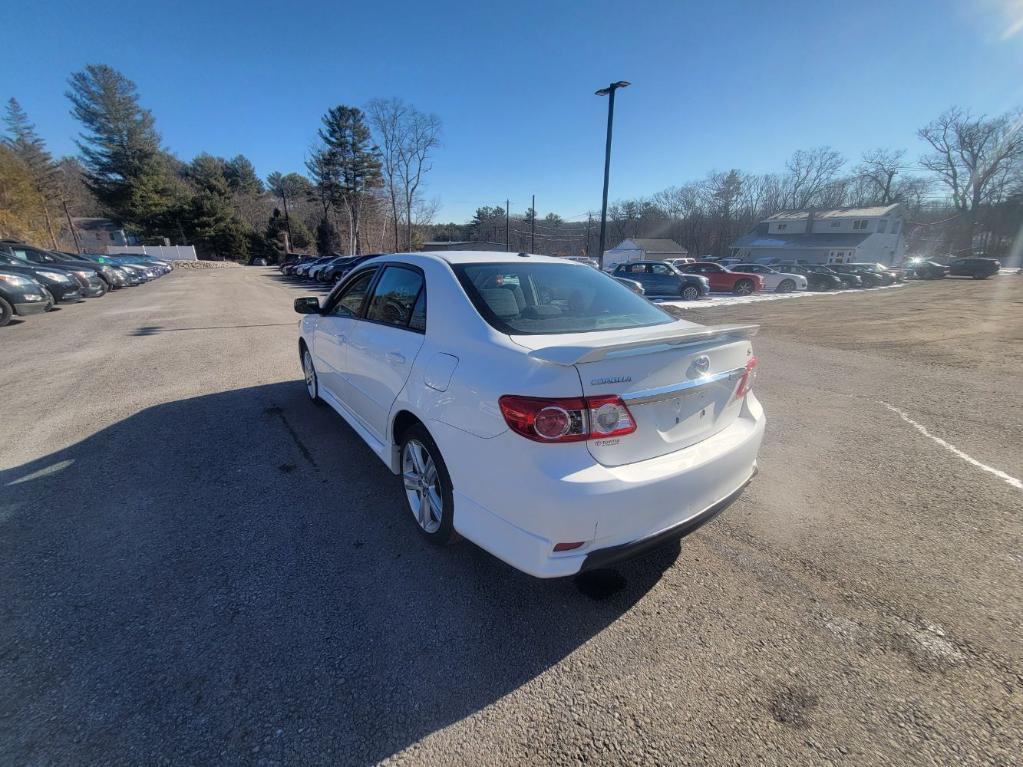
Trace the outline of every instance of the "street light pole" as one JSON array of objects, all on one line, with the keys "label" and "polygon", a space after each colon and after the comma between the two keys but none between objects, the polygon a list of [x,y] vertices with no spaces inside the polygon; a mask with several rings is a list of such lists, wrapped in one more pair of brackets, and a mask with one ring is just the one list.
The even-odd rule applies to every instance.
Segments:
[{"label": "street light pole", "polygon": [[625,80],[611,83],[608,87],[597,90],[594,95],[609,96],[605,156],[602,202],[599,243],[598,262],[602,269],[604,265],[604,254],[606,242],[606,226],[607,204],[609,181],[609,169],[612,139],[613,114],[614,110],[615,91],[620,88],[626,87],[631,84]]}]

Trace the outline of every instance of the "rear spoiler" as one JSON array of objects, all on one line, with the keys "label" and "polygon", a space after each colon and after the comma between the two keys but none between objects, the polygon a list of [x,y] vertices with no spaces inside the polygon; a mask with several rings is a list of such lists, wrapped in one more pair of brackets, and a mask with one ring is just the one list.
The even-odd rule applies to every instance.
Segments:
[{"label": "rear spoiler", "polygon": [[567,366],[598,361],[609,357],[628,356],[706,344],[711,342],[724,343],[739,341],[752,338],[759,329],[759,325],[718,325],[687,328],[655,329],[645,329],[640,333],[601,343],[543,347],[530,352],[528,356],[535,360]]}]

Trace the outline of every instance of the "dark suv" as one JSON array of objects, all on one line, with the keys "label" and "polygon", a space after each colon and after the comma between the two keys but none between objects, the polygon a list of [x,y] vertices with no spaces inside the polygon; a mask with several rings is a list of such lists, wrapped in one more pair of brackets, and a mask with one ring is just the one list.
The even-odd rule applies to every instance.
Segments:
[{"label": "dark suv", "polygon": [[0,327],[6,326],[14,315],[22,316],[45,311],[51,304],[49,296],[45,292],[41,284],[29,275],[19,273],[0,265]]},{"label": "dark suv", "polygon": [[955,259],[949,262],[947,275],[952,276],[968,276],[980,280],[985,279],[999,272],[1001,265],[999,261],[994,259],[977,257],[966,257]]}]

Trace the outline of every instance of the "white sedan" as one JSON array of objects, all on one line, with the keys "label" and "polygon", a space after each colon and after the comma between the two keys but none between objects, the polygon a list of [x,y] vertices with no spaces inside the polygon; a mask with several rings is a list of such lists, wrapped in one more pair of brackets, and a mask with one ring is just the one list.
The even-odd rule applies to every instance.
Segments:
[{"label": "white sedan", "polygon": [[754,475],[766,417],[752,390],[757,364],[750,342],[757,326],[703,326],[677,319],[597,270],[558,258],[484,251],[380,255],[360,265],[322,301],[310,296],[294,301],[300,319],[298,347],[309,397],[329,404],[403,482],[411,517],[425,539],[441,545],[458,533],[515,567],[538,577],[564,576],[618,562],[693,531],[734,500]]},{"label": "white sedan", "polygon": [[799,274],[780,272],[768,266],[760,264],[737,263],[729,265],[729,269],[734,272],[750,273],[760,275],[764,281],[764,290],[782,293],[807,289],[807,278]]}]

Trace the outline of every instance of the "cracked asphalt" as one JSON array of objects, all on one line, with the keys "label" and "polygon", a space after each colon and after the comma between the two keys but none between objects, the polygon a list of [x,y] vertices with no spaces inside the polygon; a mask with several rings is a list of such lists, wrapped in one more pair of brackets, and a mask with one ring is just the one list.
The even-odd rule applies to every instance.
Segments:
[{"label": "cracked asphalt", "polygon": [[0,442],[0,764],[467,764],[582,763],[747,764],[1019,764],[1023,741],[1023,492],[957,456],[904,421],[887,403],[978,462],[1023,477],[1023,279],[1006,274],[985,282],[950,280],[864,294],[684,310],[700,322],[759,321],[757,390],[769,418],[759,477],[731,509],[682,543],[584,581],[538,581],[516,572],[467,542],[437,551],[418,540],[396,480],[333,412],[308,403],[300,378],[292,298],[310,292],[261,267],[185,272],[0,329],[3,438]]}]

